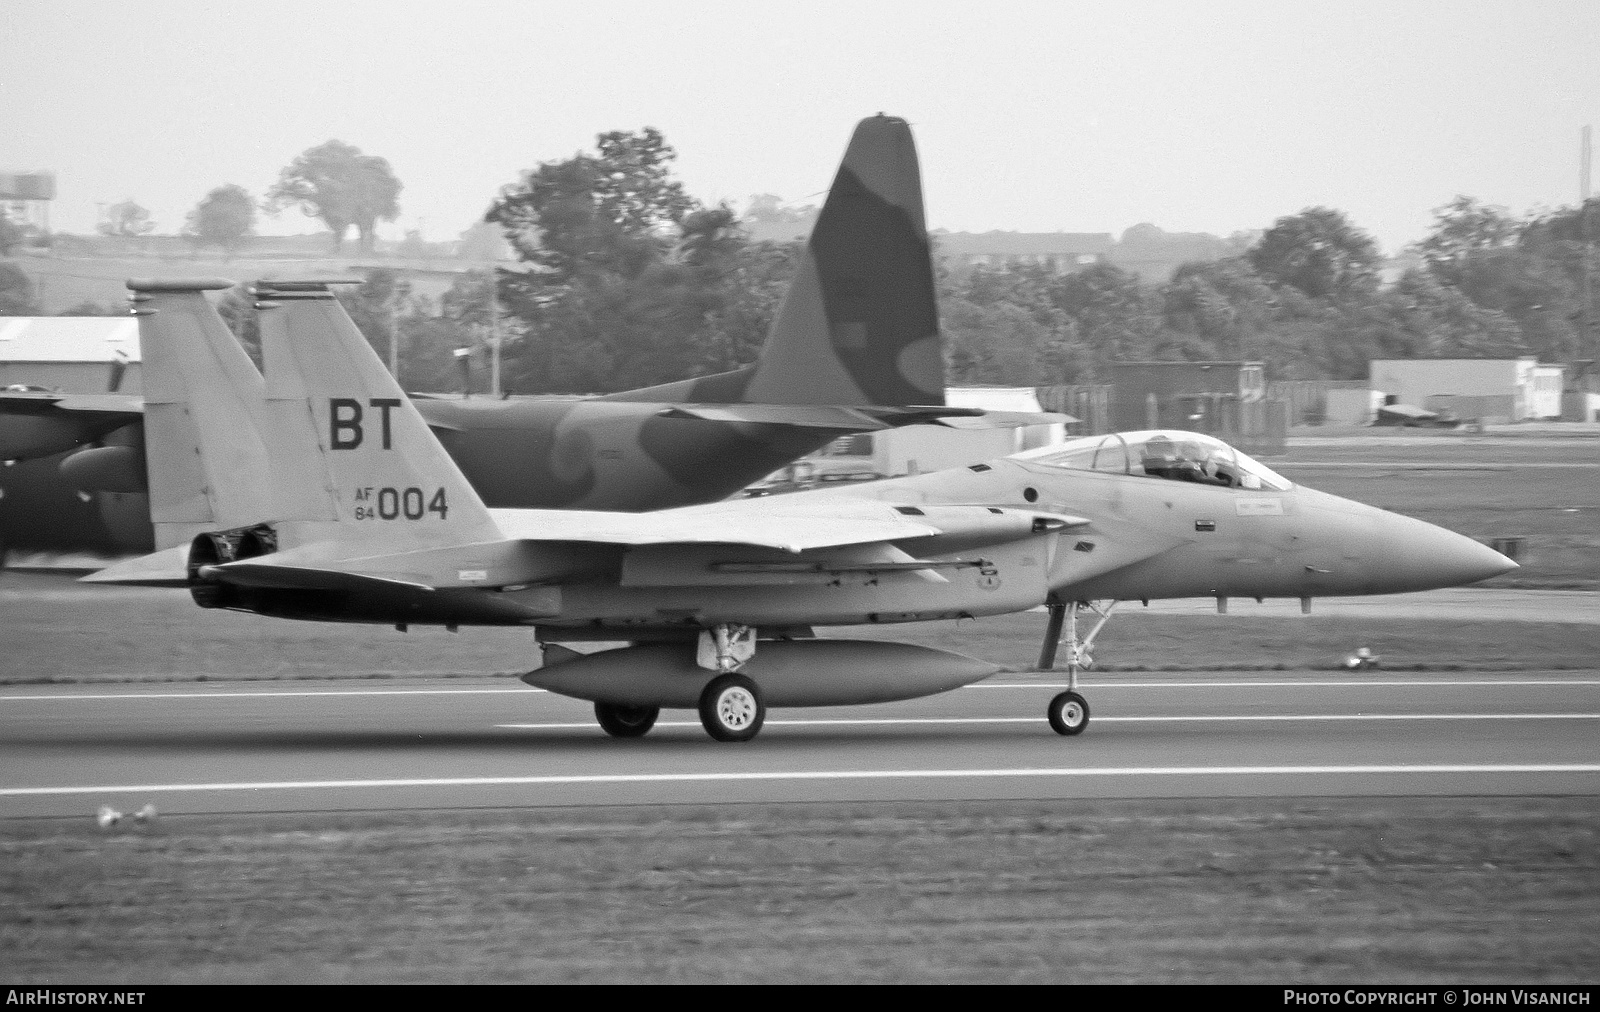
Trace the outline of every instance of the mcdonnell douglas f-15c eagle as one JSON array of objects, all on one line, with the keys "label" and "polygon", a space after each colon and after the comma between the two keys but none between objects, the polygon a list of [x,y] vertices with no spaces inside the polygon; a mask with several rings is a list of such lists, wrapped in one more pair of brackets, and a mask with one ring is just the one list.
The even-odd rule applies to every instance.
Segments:
[{"label": "mcdonnell douglas f-15c eagle", "polygon": [[[1068,420],[1064,415],[994,412],[944,406],[944,369],[916,146],[905,120],[879,115],[859,122],[799,262],[797,272],[756,363],[726,373],[598,397],[497,400],[417,399],[417,407],[479,495],[489,506],[646,510],[721,500],[840,435],[922,423],[956,426],[1006,426]],[[104,517],[130,552],[150,550],[145,456],[147,396],[0,392],[0,460],[40,458],[96,442],[65,457],[59,472],[74,488],[102,495],[102,512],[138,510],[136,517]],[[261,324],[303,333],[307,340],[326,341],[349,321],[324,282],[263,281],[254,290],[271,307]],[[221,327],[199,290],[233,286],[221,279],[208,283],[152,282],[144,290],[168,292],[160,307],[171,326]]]},{"label": "mcdonnell douglas f-15c eagle", "polygon": [[[1048,606],[1051,614],[1040,667],[1050,667],[1065,623],[1070,688],[1051,699],[1046,714],[1056,732],[1075,736],[1087,727],[1090,707],[1074,686],[1096,631],[1079,638],[1075,619],[1088,602],[1195,596],[1310,597],[1411,591],[1474,582],[1515,568],[1514,562],[1466,537],[1423,522],[1296,486],[1218,440],[1188,432],[1144,432],[1095,437],[953,470],[850,487],[641,512],[487,508],[355,327],[340,317],[329,339],[262,319],[265,386],[232,336],[165,308],[200,295],[134,282],[151,314],[141,317],[151,515],[168,549],[94,573],[89,581],[188,587],[198,605],[307,620],[531,626],[544,647],[544,662],[525,682],[593,702],[600,726],[619,738],[648,733],[662,707],[697,708],[707,733],[720,741],[748,740],[760,730],[767,706],[838,705],[906,699],[948,690],[988,677],[997,666],[955,653],[907,644],[812,638],[812,627],[976,617]],[[629,640],[627,647],[580,655],[563,642]]]}]

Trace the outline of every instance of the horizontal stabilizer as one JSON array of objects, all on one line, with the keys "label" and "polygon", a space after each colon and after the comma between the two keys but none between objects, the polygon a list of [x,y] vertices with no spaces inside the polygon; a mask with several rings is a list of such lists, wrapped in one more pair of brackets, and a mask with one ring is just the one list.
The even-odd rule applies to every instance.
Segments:
[{"label": "horizontal stabilizer", "polygon": [[80,578],[79,582],[90,583],[162,587],[183,587],[189,584],[187,565],[189,545],[184,544],[150,554],[126,560]]}]

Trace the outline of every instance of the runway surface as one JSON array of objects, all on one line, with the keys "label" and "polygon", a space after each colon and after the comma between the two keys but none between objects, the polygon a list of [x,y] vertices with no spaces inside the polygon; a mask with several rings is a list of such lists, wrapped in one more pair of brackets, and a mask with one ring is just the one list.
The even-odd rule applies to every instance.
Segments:
[{"label": "runway surface", "polygon": [[130,813],[149,803],[164,813],[784,801],[956,800],[1014,798],[1600,794],[1600,670],[1449,675],[1312,673],[1096,676],[1079,684],[1093,707],[1092,726],[1078,738],[1057,737],[1043,720],[1046,701],[1064,685],[1060,677],[1011,675],[928,699],[868,707],[777,710],[755,742],[729,745],[710,741],[691,711],[668,711],[648,738],[611,740],[595,726],[590,705],[500,680],[407,681],[402,687],[318,682],[239,687],[163,685],[19,686],[0,691],[0,816],[89,816],[102,804]]}]

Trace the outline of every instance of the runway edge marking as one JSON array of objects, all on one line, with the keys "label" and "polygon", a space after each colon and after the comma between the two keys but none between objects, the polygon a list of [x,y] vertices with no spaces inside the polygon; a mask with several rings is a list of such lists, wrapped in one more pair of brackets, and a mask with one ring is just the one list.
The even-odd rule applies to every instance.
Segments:
[{"label": "runway edge marking", "polygon": [[1600,773],[1600,763],[1588,764],[1331,765],[1295,766],[1139,767],[901,770],[801,771],[579,775],[258,782],[191,784],[0,788],[0,797],[75,795],[105,793],[331,789],[402,787],[538,786],[662,783],[922,779],[1158,776],[1196,776],[1416,774]]}]

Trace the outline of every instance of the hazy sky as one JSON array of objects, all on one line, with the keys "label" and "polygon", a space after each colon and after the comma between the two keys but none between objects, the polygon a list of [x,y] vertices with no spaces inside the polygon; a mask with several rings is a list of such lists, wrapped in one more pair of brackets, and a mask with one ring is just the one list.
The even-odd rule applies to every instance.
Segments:
[{"label": "hazy sky", "polygon": [[[709,202],[771,191],[794,203],[814,202],[830,180],[855,121],[880,110],[912,122],[921,155],[931,228],[1117,232],[1137,223],[1226,235],[1320,203],[1345,210],[1392,252],[1426,232],[1433,208],[1462,192],[1520,211],[1576,203],[1579,128],[1600,122],[1600,4],[1590,0],[1319,2],[866,2],[414,2],[218,3],[124,0],[8,0],[0,20],[0,169],[52,169],[59,175],[53,225],[68,232],[92,230],[97,204],[136,197],[169,232],[210,188],[231,181],[259,196],[298,152],[333,137],[387,158],[404,184],[401,218],[381,235],[420,226],[429,239],[455,238],[521,170],[592,147],[596,133],[657,126],[678,152],[677,172],[692,194]],[[292,211],[261,225],[266,232],[315,231],[315,223]]]}]

